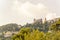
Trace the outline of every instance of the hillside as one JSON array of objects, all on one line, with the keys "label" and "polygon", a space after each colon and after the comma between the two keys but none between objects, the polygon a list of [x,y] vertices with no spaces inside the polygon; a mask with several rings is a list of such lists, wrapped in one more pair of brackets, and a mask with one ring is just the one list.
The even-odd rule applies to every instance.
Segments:
[{"label": "hillside", "polygon": [[34,22],[30,24],[28,23],[22,27],[31,27],[33,29],[39,29],[39,30],[44,32],[48,32],[50,25],[51,25],[56,22],[60,20],[60,18],[56,18],[51,20],[47,20],[45,19],[43,24],[43,19],[36,19],[38,20],[34,19]]},{"label": "hillside", "polygon": [[18,24],[12,23],[8,24],[5,25],[1,26],[0,27],[0,32],[4,32],[11,31],[19,31],[19,29],[20,29]]},{"label": "hillside", "polygon": [[[34,22],[33,23],[31,23],[30,24],[28,23],[26,25],[23,25],[23,26],[19,25],[15,23],[10,23],[10,24],[2,25],[2,26],[0,26],[0,38],[1,40],[11,40],[11,38],[14,35],[18,33],[21,33],[22,32],[22,35],[24,35],[25,32],[27,33],[28,31],[31,34],[31,32],[34,33],[33,30],[37,30],[39,33],[36,33],[38,34],[41,35],[41,34],[39,34],[40,33],[43,32],[43,35],[47,35],[45,33],[48,33],[50,31],[51,32],[51,30],[53,30],[53,32],[57,30],[60,30],[59,24],[60,25],[60,18],[56,18],[51,20],[47,20],[45,19],[44,23],[43,23],[43,19],[37,19],[37,20],[34,20]],[[22,31],[20,32],[20,31]],[[34,36],[34,34],[33,35]],[[37,29],[38,29],[38,30]],[[19,34],[20,35],[20,34]],[[35,35],[36,35],[36,34]],[[54,34],[55,35],[55,34]]]},{"label": "hillside", "polygon": [[[28,26],[30,25],[30,27],[25,27],[20,29],[20,31],[18,32],[18,34],[12,36],[12,40],[60,40],[60,19],[57,20],[53,20],[52,24],[50,21],[45,21],[45,23],[41,26],[39,21],[38,24],[34,24],[34,26],[31,25],[30,23]],[[42,27],[42,32],[40,29]],[[36,26],[35,28],[34,26]],[[48,24],[48,23],[50,23]],[[45,24],[46,24],[46,25]],[[50,24],[50,25],[49,25]],[[27,25],[26,25],[27,26]],[[37,25],[37,26],[36,26]],[[48,26],[47,26],[48,25]],[[31,26],[32,26],[32,27]],[[48,30],[47,29],[48,29]],[[47,31],[46,30],[47,30]]]}]

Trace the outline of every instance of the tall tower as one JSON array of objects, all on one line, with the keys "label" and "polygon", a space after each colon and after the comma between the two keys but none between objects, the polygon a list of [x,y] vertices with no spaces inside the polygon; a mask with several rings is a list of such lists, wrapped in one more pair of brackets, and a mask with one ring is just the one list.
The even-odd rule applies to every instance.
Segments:
[{"label": "tall tower", "polygon": [[47,21],[45,17],[43,20],[43,24],[44,23]]}]

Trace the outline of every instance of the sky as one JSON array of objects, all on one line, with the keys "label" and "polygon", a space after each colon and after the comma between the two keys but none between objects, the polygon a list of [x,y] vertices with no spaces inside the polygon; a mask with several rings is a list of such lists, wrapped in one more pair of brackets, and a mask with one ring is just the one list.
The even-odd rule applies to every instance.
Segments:
[{"label": "sky", "polygon": [[27,23],[32,23],[34,18],[38,19],[43,18],[45,18],[46,16],[47,20],[57,17],[59,17],[60,15],[60,10],[59,12],[60,8],[60,0],[0,0],[0,25],[4,25],[10,23],[15,23],[23,25]]}]

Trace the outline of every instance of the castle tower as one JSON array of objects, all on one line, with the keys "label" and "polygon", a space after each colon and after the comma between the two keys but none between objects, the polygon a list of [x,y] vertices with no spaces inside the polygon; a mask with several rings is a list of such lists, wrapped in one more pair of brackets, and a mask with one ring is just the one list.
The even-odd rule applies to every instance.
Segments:
[{"label": "castle tower", "polygon": [[43,24],[44,23],[47,21],[45,17],[43,20]]}]

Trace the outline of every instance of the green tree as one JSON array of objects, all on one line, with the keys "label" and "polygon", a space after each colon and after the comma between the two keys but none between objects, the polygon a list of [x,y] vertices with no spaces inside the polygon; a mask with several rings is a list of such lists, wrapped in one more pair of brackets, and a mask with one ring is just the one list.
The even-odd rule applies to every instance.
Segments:
[{"label": "green tree", "polygon": [[52,24],[49,29],[55,31],[59,31],[60,29],[60,20],[58,20],[58,21]]}]

